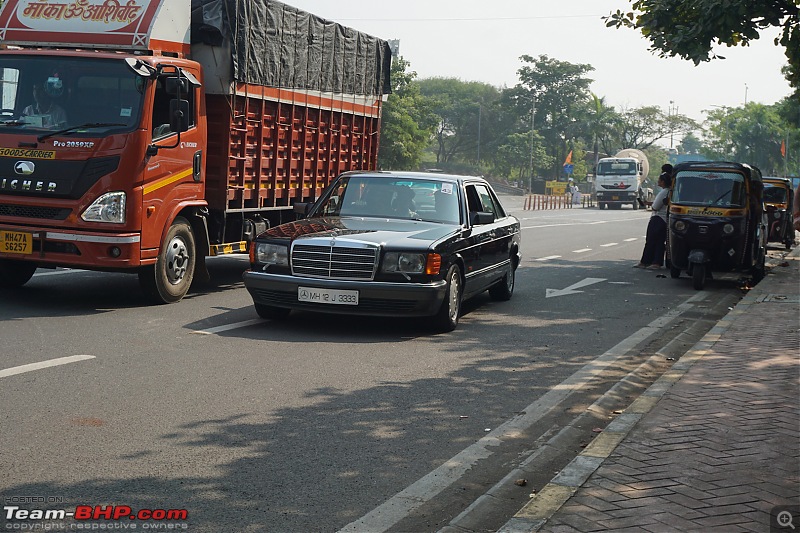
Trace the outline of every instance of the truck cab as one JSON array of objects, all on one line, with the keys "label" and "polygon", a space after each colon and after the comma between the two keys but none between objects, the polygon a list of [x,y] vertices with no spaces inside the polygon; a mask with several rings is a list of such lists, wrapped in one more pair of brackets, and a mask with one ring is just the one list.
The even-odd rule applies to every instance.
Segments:
[{"label": "truck cab", "polygon": [[[258,8],[269,11],[269,32],[237,5],[255,0],[216,0],[226,17],[198,21],[197,43],[191,39],[194,22],[190,0],[128,0],[125,4],[103,0],[82,0],[73,4],[20,0],[7,0],[0,5],[0,171],[0,289],[23,286],[39,267],[135,272],[148,299],[159,304],[180,301],[196,277],[207,277],[204,258],[209,255],[245,252],[258,233],[293,216],[293,203],[313,201],[340,172],[376,168],[381,104],[390,87],[391,51],[385,41],[342,27],[278,2],[258,3]],[[309,31],[296,31],[301,21]],[[212,23],[222,24],[212,36]]]}]

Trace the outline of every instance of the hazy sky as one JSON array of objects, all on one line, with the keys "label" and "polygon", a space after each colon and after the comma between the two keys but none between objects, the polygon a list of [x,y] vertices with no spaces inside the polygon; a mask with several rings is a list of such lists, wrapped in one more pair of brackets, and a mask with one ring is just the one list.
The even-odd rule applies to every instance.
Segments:
[{"label": "hazy sky", "polygon": [[783,47],[773,45],[778,29],[763,32],[760,39],[749,47],[721,48],[716,51],[727,59],[702,63],[696,68],[692,62],[676,58],[662,59],[648,51],[648,42],[635,30],[606,28],[601,17],[617,10],[630,8],[630,2],[623,0],[382,0],[283,0],[288,4],[382,38],[400,40],[400,52],[420,78],[439,76],[485,82],[499,87],[516,85],[521,55],[538,56],[544,54],[558,60],[578,64],[591,64],[595,69],[586,76],[594,80],[590,90],[618,109],[655,105],[668,112],[671,100],[679,112],[701,121],[706,116],[701,112],[717,106],[742,106],[744,101],[774,104],[792,92],[779,69],[787,63]]}]

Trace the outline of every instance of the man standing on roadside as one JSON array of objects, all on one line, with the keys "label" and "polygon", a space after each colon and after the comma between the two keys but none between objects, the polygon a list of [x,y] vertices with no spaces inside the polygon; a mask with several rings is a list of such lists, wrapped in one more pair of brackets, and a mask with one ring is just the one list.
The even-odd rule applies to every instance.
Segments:
[{"label": "man standing on roadside", "polygon": [[659,269],[663,266],[666,247],[667,225],[667,199],[672,180],[673,167],[669,164],[664,164],[657,183],[662,189],[656,196],[652,205],[652,213],[647,228],[646,241],[640,262],[633,267],[637,268]]}]

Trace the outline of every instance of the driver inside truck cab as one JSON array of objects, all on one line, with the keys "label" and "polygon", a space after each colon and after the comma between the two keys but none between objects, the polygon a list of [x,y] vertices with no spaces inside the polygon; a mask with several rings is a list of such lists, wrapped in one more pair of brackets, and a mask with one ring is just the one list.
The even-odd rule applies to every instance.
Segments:
[{"label": "driver inside truck cab", "polygon": [[67,123],[67,115],[63,108],[56,103],[53,98],[46,90],[46,83],[35,83],[32,90],[34,102],[23,109],[22,115],[31,119],[41,120],[40,126],[45,127],[61,127]]}]

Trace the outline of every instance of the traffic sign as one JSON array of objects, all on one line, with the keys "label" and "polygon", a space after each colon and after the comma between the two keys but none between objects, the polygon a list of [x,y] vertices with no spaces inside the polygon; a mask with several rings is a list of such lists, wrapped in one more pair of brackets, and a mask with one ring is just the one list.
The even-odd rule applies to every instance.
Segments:
[{"label": "traffic sign", "polygon": [[574,169],[574,164],[565,164],[564,166],[563,164],[564,170],[564,172],[567,174],[572,174]]}]

